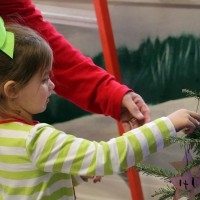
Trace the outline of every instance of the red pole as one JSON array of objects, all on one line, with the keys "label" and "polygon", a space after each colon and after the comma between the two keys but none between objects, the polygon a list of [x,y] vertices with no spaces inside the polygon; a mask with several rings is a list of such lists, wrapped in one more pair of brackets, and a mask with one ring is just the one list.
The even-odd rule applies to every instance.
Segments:
[{"label": "red pole", "polygon": [[[118,60],[115,45],[112,29],[109,13],[107,2],[107,0],[93,0],[96,13],[97,21],[100,35],[104,57],[107,70],[110,74],[114,75],[119,82],[122,82],[121,77]],[[144,200],[143,196],[141,184],[139,174],[134,168],[132,168],[127,171],[128,180],[132,198],[132,200]],[[121,136],[123,134],[123,130],[122,126],[118,123],[118,127]]]}]

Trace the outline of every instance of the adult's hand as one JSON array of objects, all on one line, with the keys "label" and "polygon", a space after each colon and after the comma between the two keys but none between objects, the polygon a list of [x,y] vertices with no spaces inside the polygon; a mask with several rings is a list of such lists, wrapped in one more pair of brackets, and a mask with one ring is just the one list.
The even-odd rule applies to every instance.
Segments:
[{"label": "adult's hand", "polygon": [[150,121],[150,111],[148,107],[144,101],[141,96],[133,92],[128,92],[130,93],[125,94],[122,100],[122,110],[120,118],[120,121],[123,127],[125,132],[138,127]]}]

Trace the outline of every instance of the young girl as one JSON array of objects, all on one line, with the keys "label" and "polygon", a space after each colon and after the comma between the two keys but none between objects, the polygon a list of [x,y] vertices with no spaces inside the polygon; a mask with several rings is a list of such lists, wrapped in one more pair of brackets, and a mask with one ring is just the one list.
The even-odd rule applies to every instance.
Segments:
[{"label": "young girl", "polygon": [[107,142],[93,142],[64,133],[47,124],[34,121],[32,115],[45,111],[51,93],[54,89],[54,85],[50,79],[52,60],[52,51],[47,43],[31,29],[17,25],[9,25],[5,28],[3,21],[0,17],[0,126],[0,199],[13,200],[27,200],[32,199],[37,200],[56,199],[54,200],[65,199],[71,200],[75,199],[74,195],[73,186],[77,184],[78,176],[100,176],[123,172],[137,162],[142,161],[144,157],[163,148],[168,145],[170,136],[175,136],[178,131],[186,128],[188,133],[191,133],[199,123],[200,117],[197,113],[182,109],[171,114],[167,117],[163,117],[126,133],[122,136],[114,138]]}]

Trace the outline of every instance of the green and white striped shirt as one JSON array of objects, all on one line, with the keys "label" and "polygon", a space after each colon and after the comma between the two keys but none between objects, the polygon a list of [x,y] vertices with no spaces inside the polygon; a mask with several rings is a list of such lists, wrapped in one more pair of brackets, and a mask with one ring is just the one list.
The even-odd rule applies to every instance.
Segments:
[{"label": "green and white striped shirt", "polygon": [[160,150],[169,144],[169,137],[177,135],[172,123],[168,118],[163,117],[134,130],[129,131],[123,135],[106,142],[93,142],[70,135],[56,129],[50,125],[42,123],[33,126],[18,122],[9,122],[0,124],[0,199],[7,200],[71,200],[75,199],[73,189],[73,181],[75,176],[86,175],[93,176],[97,175],[101,176],[124,172],[127,168],[132,166],[137,162],[142,161],[147,155]]}]

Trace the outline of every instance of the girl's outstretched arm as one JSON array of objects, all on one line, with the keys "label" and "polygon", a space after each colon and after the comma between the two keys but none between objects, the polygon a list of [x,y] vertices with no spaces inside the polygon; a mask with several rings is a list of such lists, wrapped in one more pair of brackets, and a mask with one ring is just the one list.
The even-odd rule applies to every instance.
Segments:
[{"label": "girl's outstretched arm", "polygon": [[170,144],[169,140],[171,136],[176,136],[177,131],[187,128],[190,134],[198,125],[200,121],[200,115],[190,111],[183,109],[175,112],[166,117],[161,118],[125,133],[121,137],[114,138],[107,142],[93,142],[64,133],[47,124],[37,124],[31,131],[27,143],[27,151],[32,161],[37,168],[46,172],[58,172],[75,175],[88,176],[100,176],[123,172],[128,168],[134,166],[136,163],[141,161],[147,156],[162,149]]}]

